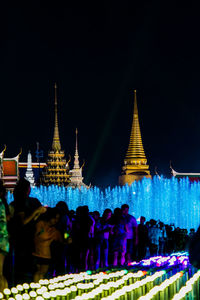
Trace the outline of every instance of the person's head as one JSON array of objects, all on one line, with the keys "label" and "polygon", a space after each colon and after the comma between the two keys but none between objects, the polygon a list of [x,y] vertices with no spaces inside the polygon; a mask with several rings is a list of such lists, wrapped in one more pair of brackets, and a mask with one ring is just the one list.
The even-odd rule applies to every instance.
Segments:
[{"label": "person's head", "polygon": [[150,225],[150,222],[148,221],[147,220],[146,225],[149,229]]},{"label": "person's head", "polygon": [[92,213],[92,217],[93,217],[95,221],[98,221],[100,217],[100,215],[99,211],[95,211]]},{"label": "person's head", "polygon": [[121,209],[118,207],[114,209],[114,216],[117,217],[121,217]]},{"label": "person's head", "polygon": [[157,224],[156,220],[152,219],[149,221],[151,227],[157,226],[155,225]]},{"label": "person's head", "polygon": [[44,213],[40,216],[38,220],[42,220],[47,222],[51,225],[50,226],[56,225],[59,220],[60,216],[59,211],[56,207],[54,208],[48,207],[45,213]]},{"label": "person's head", "polygon": [[159,228],[162,229],[164,228],[164,223],[160,221],[159,224]]},{"label": "person's head", "polygon": [[112,214],[112,213],[111,209],[105,209],[103,213],[103,214],[102,218],[106,221],[111,218]]},{"label": "person's head", "polygon": [[56,207],[59,211],[60,215],[66,215],[69,213],[68,204],[67,206],[66,202],[63,201],[59,201],[56,205]]},{"label": "person's head", "polygon": [[81,213],[83,216],[87,216],[89,213],[89,209],[87,205],[83,205],[85,206],[82,206]]},{"label": "person's head", "polygon": [[129,205],[127,204],[123,204],[121,207],[122,216],[123,215],[128,215],[129,211]]},{"label": "person's head", "polygon": [[143,224],[145,223],[146,219],[144,216],[141,216],[140,219],[140,224],[144,225]]},{"label": "person's head", "polygon": [[13,196],[14,194],[14,199],[19,198],[27,198],[29,195],[31,190],[30,186],[30,182],[25,179],[26,178],[21,178],[17,183],[14,189]]},{"label": "person's head", "polygon": [[81,213],[82,206],[78,206],[76,209],[76,217],[79,217]]},{"label": "person's head", "polygon": [[88,216],[89,214],[89,209],[87,205],[83,205],[85,206],[79,206],[76,210],[76,216],[79,218],[84,218]]}]

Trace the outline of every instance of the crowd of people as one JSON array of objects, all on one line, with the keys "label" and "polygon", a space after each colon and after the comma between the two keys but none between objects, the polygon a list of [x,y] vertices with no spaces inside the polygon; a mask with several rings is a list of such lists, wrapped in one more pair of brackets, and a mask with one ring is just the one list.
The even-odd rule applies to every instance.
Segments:
[{"label": "crowd of people", "polygon": [[152,220],[148,221],[142,215],[138,224],[134,216],[129,213],[129,205],[125,204],[112,210],[109,208],[105,209],[102,215],[97,211],[90,212],[87,206],[81,206],[77,207],[76,211],[70,210],[65,202],[59,200],[55,208],[43,207],[38,199],[30,197],[30,183],[24,179],[20,179],[17,184],[13,192],[14,200],[9,206],[6,201],[6,191],[2,181],[0,181],[0,291],[9,285],[30,281],[37,281],[44,278],[69,272],[79,272],[85,270],[97,270],[101,268],[124,266],[135,260],[139,261],[149,256],[169,254],[174,251],[181,251],[186,249],[189,239],[196,233],[192,228],[189,233],[184,229],[177,228],[173,225],[166,225],[160,221]]}]

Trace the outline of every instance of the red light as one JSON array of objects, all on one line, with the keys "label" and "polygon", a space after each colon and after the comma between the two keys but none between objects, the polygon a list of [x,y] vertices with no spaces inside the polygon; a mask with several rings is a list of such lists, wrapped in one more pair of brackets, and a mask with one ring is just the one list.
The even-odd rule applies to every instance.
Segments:
[{"label": "red light", "polygon": [[143,275],[146,275],[147,273],[147,271],[142,271]]}]

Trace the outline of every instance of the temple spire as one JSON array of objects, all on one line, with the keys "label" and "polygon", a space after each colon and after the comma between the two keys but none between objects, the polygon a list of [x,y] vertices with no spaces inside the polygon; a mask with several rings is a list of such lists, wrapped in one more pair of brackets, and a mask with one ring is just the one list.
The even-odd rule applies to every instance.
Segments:
[{"label": "temple spire", "polygon": [[28,153],[28,160],[27,169],[25,175],[25,179],[29,181],[31,185],[32,186],[36,185],[35,184],[34,176],[32,168],[32,158],[30,150]]},{"label": "temple spire", "polygon": [[130,139],[128,150],[126,154],[126,158],[125,159],[133,158],[140,159],[146,159],[142,141],[140,128],[139,121],[138,110],[137,103],[137,99],[136,90],[134,90],[134,108],[132,125]]},{"label": "temple spire", "polygon": [[59,135],[58,122],[58,118],[57,97],[57,86],[55,83],[55,117],[54,134],[53,139],[52,148],[48,153],[48,158],[46,164],[47,164],[45,168],[43,169],[42,180],[42,184],[46,185],[50,185],[52,184],[60,186],[65,186],[68,184],[69,180],[69,168],[68,163],[66,166],[65,152],[61,149],[61,145]]},{"label": "temple spire", "polygon": [[136,90],[134,90],[134,102],[133,119],[132,124],[129,144],[127,152],[124,161],[124,165],[122,168],[122,174],[119,178],[119,184],[122,185],[127,184],[125,183],[131,184],[133,181],[142,179],[144,177],[151,178],[149,167],[147,164],[147,160],[145,154],[142,141],[141,133],[140,129],[138,113],[137,100]]},{"label": "temple spire", "polygon": [[75,133],[76,131],[76,144],[75,148],[74,163],[74,169],[79,169],[80,168],[79,163],[78,147],[78,143],[77,138],[78,132],[77,127]]},{"label": "temple spire", "polygon": [[79,188],[82,186],[84,187],[88,187],[83,183],[82,171],[82,167],[79,166],[79,162],[78,147],[78,143],[77,139],[78,131],[76,127],[76,132],[75,130],[76,136],[75,154],[74,157],[74,165],[73,169],[69,171],[71,176],[70,179],[70,184],[69,182],[68,187]]},{"label": "temple spire", "polygon": [[57,100],[57,86],[56,82],[54,86],[55,90],[55,117],[54,134],[53,138],[52,149],[55,151],[60,151],[61,149],[60,139],[59,136],[58,119],[58,115]]}]

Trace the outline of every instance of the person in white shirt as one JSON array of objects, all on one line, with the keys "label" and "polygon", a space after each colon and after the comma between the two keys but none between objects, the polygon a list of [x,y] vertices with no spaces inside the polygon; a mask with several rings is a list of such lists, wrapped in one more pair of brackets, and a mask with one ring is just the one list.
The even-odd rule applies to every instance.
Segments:
[{"label": "person in white shirt", "polygon": [[151,256],[155,256],[158,255],[159,243],[160,238],[162,237],[162,233],[160,228],[158,226],[156,221],[152,219],[151,219],[149,223],[150,225],[148,232],[149,242],[149,246],[150,254]]}]

